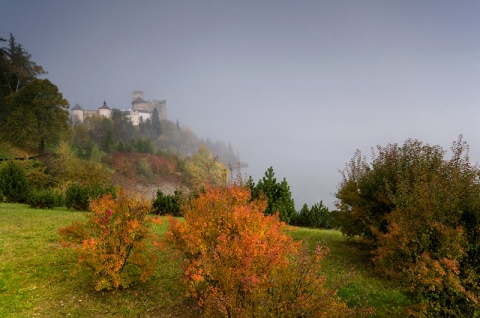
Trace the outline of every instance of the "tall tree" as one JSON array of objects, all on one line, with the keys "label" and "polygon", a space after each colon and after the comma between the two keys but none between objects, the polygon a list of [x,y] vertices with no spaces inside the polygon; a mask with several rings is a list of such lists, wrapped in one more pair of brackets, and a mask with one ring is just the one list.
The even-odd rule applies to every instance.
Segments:
[{"label": "tall tree", "polygon": [[5,100],[6,97],[11,94],[18,91],[39,75],[46,74],[42,67],[31,60],[31,54],[24,49],[21,44],[17,43],[12,33],[7,41],[6,39],[0,38],[0,42],[7,42],[7,47],[0,47],[0,125],[4,124],[11,110]]},{"label": "tall tree", "polygon": [[69,114],[68,111],[69,104],[63,97],[56,86],[47,79],[34,79],[19,91],[12,94],[7,97],[6,101],[11,111],[7,119],[3,136],[7,140],[17,146],[31,150],[38,148],[41,154],[44,152],[45,144],[56,145],[63,137],[70,133],[71,128],[68,121]]},{"label": "tall tree", "polygon": [[159,113],[157,108],[154,108],[152,116],[152,125],[154,137],[155,138],[161,135],[162,131],[161,123],[160,120]]},{"label": "tall tree", "polygon": [[4,80],[6,80],[5,84],[8,88],[10,93],[16,92],[27,84],[39,75],[46,74],[42,67],[31,61],[31,54],[23,48],[21,44],[17,43],[12,33],[8,41],[8,47],[3,51],[8,62],[8,67],[3,72]]},{"label": "tall tree", "polygon": [[265,173],[265,176],[255,185],[251,176],[248,182],[252,195],[252,199],[256,199],[265,196],[268,201],[268,205],[265,211],[265,214],[270,215],[274,214],[278,212],[281,220],[287,223],[289,223],[291,219],[296,213],[294,201],[291,194],[290,188],[285,178],[279,183],[275,177],[273,167],[269,167]]}]

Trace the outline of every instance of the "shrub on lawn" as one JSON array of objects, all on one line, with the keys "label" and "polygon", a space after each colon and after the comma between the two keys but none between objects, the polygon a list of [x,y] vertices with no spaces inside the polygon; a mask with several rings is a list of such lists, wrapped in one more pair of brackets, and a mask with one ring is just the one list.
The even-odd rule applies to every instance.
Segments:
[{"label": "shrub on lawn", "polygon": [[37,208],[45,208],[50,209],[54,207],[58,207],[63,206],[65,201],[64,196],[60,191],[49,188],[50,189],[37,189],[32,191],[28,198],[27,202],[30,207]]},{"label": "shrub on lawn", "polygon": [[263,215],[268,204],[263,200],[250,201],[250,191],[246,188],[235,185],[221,188],[207,188],[183,208],[185,222],[181,222],[169,216],[169,231],[165,237],[165,243],[177,251],[185,272],[184,280],[188,296],[196,298],[208,317],[266,317],[345,317],[357,314],[338,299],[335,291],[329,289],[325,284],[325,278],[321,273],[321,261],[329,250],[319,245],[312,255],[285,232],[286,224],[280,221],[278,215]]},{"label": "shrub on lawn", "polygon": [[181,216],[181,209],[184,199],[181,191],[175,191],[173,195],[165,195],[161,190],[157,190],[156,197],[152,202],[152,213],[159,215],[164,215]]},{"label": "shrub on lawn", "polygon": [[150,209],[149,204],[128,197],[124,190],[120,190],[116,199],[110,193],[92,201],[90,205],[91,213],[85,214],[87,220],[83,222],[78,221],[67,227],[59,230],[60,237],[65,246],[74,246],[79,256],[79,263],[92,270],[96,290],[109,290],[128,287],[138,280],[145,282],[153,273],[158,254],[152,243],[156,239],[151,230],[152,223],[159,220],[146,217]]},{"label": "shrub on lawn", "polygon": [[89,209],[90,200],[95,199],[105,194],[110,194],[115,195],[115,188],[111,186],[109,187],[103,187],[98,184],[96,184],[89,186],[81,185],[76,183],[72,183],[66,190],[65,199],[65,204],[68,209],[72,208],[76,210],[88,211]]},{"label": "shrub on lawn", "polygon": [[480,200],[480,168],[469,162],[468,145],[460,139],[452,145],[452,159],[444,158],[446,152],[438,146],[425,145],[417,140],[407,140],[401,147],[395,144],[379,148],[370,165],[358,152],[352,160],[337,193],[342,232],[350,236],[359,235],[367,239],[373,248],[374,262],[379,271],[405,286],[418,301],[417,312],[434,317],[476,317],[480,311]]},{"label": "shrub on lawn", "polygon": [[8,163],[0,165],[0,191],[6,199],[7,202],[11,202],[26,203],[30,191],[28,182],[23,168],[13,161],[6,162]]}]

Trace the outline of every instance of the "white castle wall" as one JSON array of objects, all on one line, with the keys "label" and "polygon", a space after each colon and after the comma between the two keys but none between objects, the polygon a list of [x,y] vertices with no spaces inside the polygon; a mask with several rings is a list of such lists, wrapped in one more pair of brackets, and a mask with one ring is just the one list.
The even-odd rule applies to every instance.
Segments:
[{"label": "white castle wall", "polygon": [[[132,95],[132,106],[127,116],[131,121],[133,125],[139,125],[140,121],[145,121],[152,118],[152,115],[155,108],[158,110],[160,120],[167,120],[167,111],[166,100],[159,100],[147,101],[143,100],[143,91],[133,91]],[[99,116],[111,118],[112,109],[108,108],[105,102],[103,106],[96,110],[83,110],[80,106],[76,105],[72,111],[72,122],[83,122],[86,117]],[[141,98],[143,102],[133,102],[136,98]]]}]

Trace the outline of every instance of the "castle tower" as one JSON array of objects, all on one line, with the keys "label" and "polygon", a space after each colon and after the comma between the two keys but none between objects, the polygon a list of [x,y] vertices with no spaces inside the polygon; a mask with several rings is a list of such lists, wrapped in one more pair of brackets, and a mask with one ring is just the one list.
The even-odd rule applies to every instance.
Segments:
[{"label": "castle tower", "polygon": [[81,106],[78,105],[78,102],[72,109],[72,120],[74,123],[79,122],[83,122],[84,118],[84,112]]},{"label": "castle tower", "polygon": [[98,112],[100,116],[108,118],[111,118],[111,109],[107,106],[105,100],[103,104],[101,107],[100,107]]},{"label": "castle tower", "polygon": [[137,91],[133,91],[132,96],[132,103],[135,99],[139,98],[144,99],[144,92],[140,90],[135,90]]}]

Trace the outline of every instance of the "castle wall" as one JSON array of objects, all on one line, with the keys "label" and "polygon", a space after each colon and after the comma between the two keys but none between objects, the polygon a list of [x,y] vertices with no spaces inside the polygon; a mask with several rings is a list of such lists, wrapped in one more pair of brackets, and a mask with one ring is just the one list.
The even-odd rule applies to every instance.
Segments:
[{"label": "castle wall", "polygon": [[84,110],[83,113],[84,111],[83,115],[84,119],[87,117],[91,117],[99,115],[98,114],[98,110]]},{"label": "castle wall", "polygon": [[98,112],[100,116],[108,118],[111,118],[111,110],[109,109],[99,109]]},{"label": "castle wall", "polygon": [[133,109],[135,110],[148,112],[153,110],[151,106],[148,102],[142,103],[138,103],[138,102],[133,104]]},{"label": "castle wall", "polygon": [[134,110],[131,110],[129,115],[127,115],[127,116],[134,126],[139,125],[140,122],[144,122],[148,119],[151,119],[152,115],[152,113],[142,112]]},{"label": "castle wall", "polygon": [[159,115],[159,119],[164,120],[168,119],[167,118],[167,111],[166,100],[153,100],[152,102],[151,100],[152,107],[152,111],[153,113],[153,108],[157,108]]},{"label": "castle wall", "polygon": [[82,122],[84,121],[83,110],[73,110],[72,113],[72,121],[75,123]]}]

